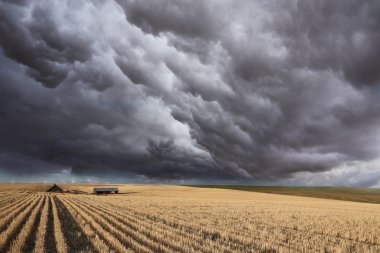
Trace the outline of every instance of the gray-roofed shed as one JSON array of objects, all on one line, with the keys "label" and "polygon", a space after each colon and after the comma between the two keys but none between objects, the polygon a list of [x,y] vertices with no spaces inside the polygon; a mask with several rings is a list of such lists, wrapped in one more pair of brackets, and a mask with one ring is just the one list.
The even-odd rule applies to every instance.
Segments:
[{"label": "gray-roofed shed", "polygon": [[108,187],[106,188],[94,188],[93,191],[94,193],[99,194],[115,193],[118,193],[118,188],[114,188]]}]

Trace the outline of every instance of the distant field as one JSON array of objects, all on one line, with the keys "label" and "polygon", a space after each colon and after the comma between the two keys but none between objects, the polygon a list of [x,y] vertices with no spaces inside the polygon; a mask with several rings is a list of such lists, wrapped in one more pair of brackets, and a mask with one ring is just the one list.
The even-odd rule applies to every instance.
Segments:
[{"label": "distant field", "polygon": [[302,187],[268,186],[250,186],[228,185],[191,185],[192,187],[209,188],[229,189],[234,190],[257,192],[276,194],[290,195],[299,196],[320,198],[350,201],[380,204],[380,189],[355,188],[341,187]]},{"label": "distant field", "polygon": [[140,253],[167,252],[216,252],[343,252],[380,252],[380,205],[301,197],[232,190],[160,185],[115,185],[120,189],[120,194],[98,196],[91,194],[93,187],[98,185],[74,185],[70,184],[58,185],[65,193],[42,192],[50,185],[8,185],[0,185],[0,252],[57,252],[61,253],[76,252],[136,252]]},{"label": "distant field", "polygon": [[5,183],[1,184],[0,182],[0,191],[12,191],[31,192],[46,192],[49,188],[53,186],[53,184],[31,183]]}]

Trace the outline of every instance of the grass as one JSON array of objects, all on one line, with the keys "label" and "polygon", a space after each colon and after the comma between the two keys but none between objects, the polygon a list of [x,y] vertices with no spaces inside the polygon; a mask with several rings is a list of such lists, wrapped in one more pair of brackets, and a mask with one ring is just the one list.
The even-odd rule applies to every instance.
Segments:
[{"label": "grass", "polygon": [[192,187],[207,188],[229,189],[233,190],[246,191],[267,193],[299,196],[320,198],[329,199],[348,201],[360,202],[369,203],[380,204],[380,189],[361,188],[339,187],[299,187],[277,186],[254,186],[232,185],[188,185]]}]

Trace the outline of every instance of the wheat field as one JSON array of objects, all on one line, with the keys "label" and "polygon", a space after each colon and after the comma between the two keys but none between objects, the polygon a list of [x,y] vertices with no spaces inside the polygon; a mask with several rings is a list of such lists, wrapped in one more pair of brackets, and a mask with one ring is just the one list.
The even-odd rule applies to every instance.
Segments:
[{"label": "wheat field", "polygon": [[380,252],[380,205],[311,198],[219,189],[208,189],[177,186],[119,185],[120,195],[91,195],[93,185],[59,185],[67,192],[63,193],[51,193],[43,192],[50,187],[43,185],[20,185],[13,187],[3,184],[0,188],[0,252],[200,252]]}]

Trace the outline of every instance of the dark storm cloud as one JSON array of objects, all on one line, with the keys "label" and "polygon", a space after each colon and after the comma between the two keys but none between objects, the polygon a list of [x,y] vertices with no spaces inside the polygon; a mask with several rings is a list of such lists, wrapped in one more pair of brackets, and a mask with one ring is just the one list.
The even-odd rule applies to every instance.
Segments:
[{"label": "dark storm cloud", "polygon": [[[155,179],[276,179],[298,177],[302,180],[311,180],[304,173],[352,178],[352,173],[334,173],[345,164],[360,163],[369,164],[378,157],[380,149],[380,133],[377,126],[380,122],[380,78],[377,61],[380,57],[380,4],[375,1],[350,2],[342,1],[266,1],[145,1],[121,0],[104,2],[95,1],[1,1],[0,6],[1,83],[0,90],[0,170],[24,172],[27,163],[34,164],[36,173],[70,169],[74,175],[109,174],[132,174]],[[362,181],[351,183],[355,185],[377,185],[362,174]]]},{"label": "dark storm cloud", "polygon": [[380,19],[378,14],[380,11],[380,2],[376,1],[353,2],[348,4],[344,1],[332,1],[321,0],[319,1],[300,1],[295,8],[288,8],[284,6],[290,12],[278,13],[282,18],[276,20],[275,25],[280,32],[280,35],[285,37],[294,62],[298,65],[307,67],[313,69],[324,69],[329,68],[335,71],[342,71],[344,75],[352,84],[359,85],[378,85],[380,80],[380,76],[377,65],[377,60],[380,56],[380,37],[379,33],[380,23]]},{"label": "dark storm cloud", "polygon": [[[27,72],[37,81],[47,87],[55,87],[61,83],[67,76],[70,65],[76,61],[85,61],[91,56],[90,51],[91,45],[77,34],[65,34],[65,32],[59,31],[59,24],[54,20],[48,7],[42,6],[35,6],[32,10],[24,8],[17,7],[12,4],[3,4],[0,13],[3,20],[0,27],[1,46],[5,54],[16,61],[28,67]],[[28,14],[30,21],[26,23],[19,17]]]},{"label": "dark storm cloud", "polygon": [[180,1],[174,2],[169,0],[153,1],[122,1],[117,0],[117,1],[127,14],[127,17],[129,21],[137,25],[145,32],[157,34],[163,31],[168,31],[191,37],[200,37],[211,38],[222,26],[219,19],[214,19],[213,13],[218,10],[213,8],[214,6],[204,1]]}]

